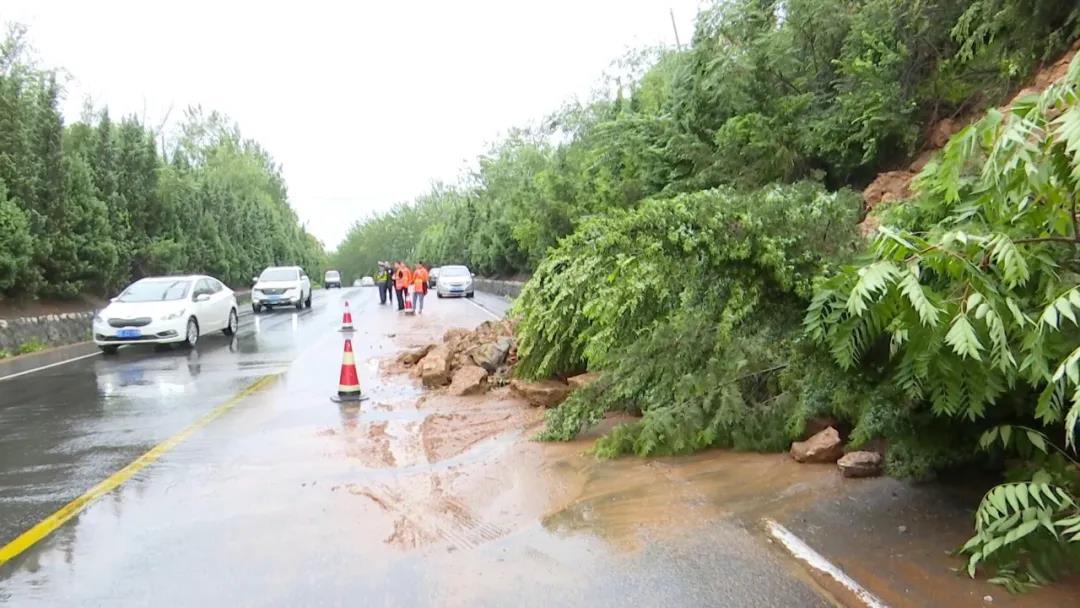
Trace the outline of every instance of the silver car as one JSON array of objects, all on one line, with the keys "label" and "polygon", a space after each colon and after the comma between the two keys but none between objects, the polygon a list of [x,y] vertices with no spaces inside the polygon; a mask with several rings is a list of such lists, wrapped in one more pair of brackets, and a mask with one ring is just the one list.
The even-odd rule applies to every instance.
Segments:
[{"label": "silver car", "polygon": [[474,297],[473,275],[467,266],[459,265],[455,266],[440,266],[436,289],[438,298],[449,297],[465,297],[470,298]]}]

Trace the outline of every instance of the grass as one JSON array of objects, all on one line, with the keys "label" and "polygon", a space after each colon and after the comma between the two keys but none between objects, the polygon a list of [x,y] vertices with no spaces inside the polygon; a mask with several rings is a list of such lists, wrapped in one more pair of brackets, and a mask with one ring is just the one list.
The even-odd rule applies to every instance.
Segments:
[{"label": "grass", "polygon": [[38,339],[35,338],[21,344],[17,348],[16,353],[22,355],[37,352],[45,349],[47,345]]}]

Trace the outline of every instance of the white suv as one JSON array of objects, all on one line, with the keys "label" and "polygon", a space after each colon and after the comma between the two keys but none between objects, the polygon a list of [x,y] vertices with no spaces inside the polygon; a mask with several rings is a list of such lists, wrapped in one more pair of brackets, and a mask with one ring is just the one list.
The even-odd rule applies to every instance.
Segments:
[{"label": "white suv", "polygon": [[264,308],[271,309],[276,306],[294,306],[298,310],[311,306],[312,298],[310,279],[299,266],[271,267],[264,270],[260,276],[255,278],[251,296],[253,313],[258,313]]}]

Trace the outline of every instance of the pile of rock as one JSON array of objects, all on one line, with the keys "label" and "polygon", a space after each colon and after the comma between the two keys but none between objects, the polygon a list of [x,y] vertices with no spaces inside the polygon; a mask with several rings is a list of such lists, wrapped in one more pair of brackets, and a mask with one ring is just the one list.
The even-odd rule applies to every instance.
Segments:
[{"label": "pile of rock", "polygon": [[882,474],[882,458],[880,453],[873,451],[855,451],[844,453],[842,440],[839,433],[832,425],[814,434],[806,440],[792,443],[790,454],[798,463],[836,463],[844,477],[872,477]]},{"label": "pile of rock", "polygon": [[456,395],[479,394],[494,386],[500,386],[508,384],[511,366],[516,360],[516,346],[514,341],[512,321],[487,321],[474,330],[456,329],[449,330],[444,336],[441,344],[431,344],[404,352],[398,358],[398,363],[412,369],[412,373],[421,380],[426,387],[433,388],[449,386],[448,393]]},{"label": "pile of rock", "polygon": [[565,380],[557,379],[529,381],[511,377],[511,372],[517,361],[517,351],[512,320],[485,322],[474,330],[454,329],[448,331],[440,344],[431,344],[403,352],[397,359],[399,366],[411,369],[414,376],[420,379],[425,387],[432,388],[448,387],[446,393],[457,396],[480,394],[492,388],[509,385],[512,391],[536,407],[554,407],[561,403],[573,391],[595,380],[597,375],[592,373],[582,374]]}]

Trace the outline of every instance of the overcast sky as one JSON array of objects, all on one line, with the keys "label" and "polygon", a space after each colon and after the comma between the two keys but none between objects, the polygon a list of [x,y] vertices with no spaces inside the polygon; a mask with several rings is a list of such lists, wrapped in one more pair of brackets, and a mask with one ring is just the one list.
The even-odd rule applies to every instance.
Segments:
[{"label": "overcast sky", "polygon": [[113,116],[136,113],[155,126],[172,106],[171,118],[178,118],[187,105],[198,104],[224,112],[238,122],[244,134],[261,142],[282,165],[293,205],[310,230],[332,249],[354,221],[424,192],[433,180],[454,181],[497,137],[511,127],[528,125],[576,96],[586,98],[610,63],[631,48],[675,42],[668,9],[673,9],[682,42],[688,42],[700,0],[428,0],[361,2],[242,2],[233,0],[109,1],[2,0],[0,20],[20,22],[30,27],[30,40],[43,64],[69,72],[64,110],[69,121],[79,118],[85,98],[109,107]]}]

